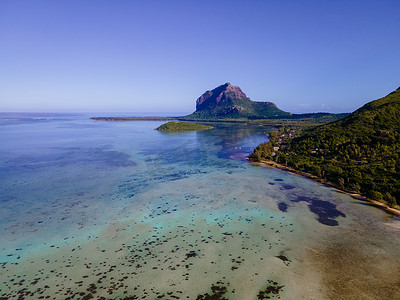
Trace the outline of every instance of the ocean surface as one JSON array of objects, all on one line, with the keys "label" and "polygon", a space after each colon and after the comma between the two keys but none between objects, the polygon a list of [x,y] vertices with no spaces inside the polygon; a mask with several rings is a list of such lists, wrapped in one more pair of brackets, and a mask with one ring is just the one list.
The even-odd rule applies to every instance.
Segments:
[{"label": "ocean surface", "polygon": [[273,129],[268,127],[218,123],[213,130],[173,134],[154,131],[163,122],[143,121],[121,122],[92,121],[89,117],[99,115],[1,113],[0,122],[0,299],[396,299],[400,299],[400,230],[398,218],[368,204],[308,179],[278,170],[250,164],[246,158],[253,148],[267,139],[267,133]]}]

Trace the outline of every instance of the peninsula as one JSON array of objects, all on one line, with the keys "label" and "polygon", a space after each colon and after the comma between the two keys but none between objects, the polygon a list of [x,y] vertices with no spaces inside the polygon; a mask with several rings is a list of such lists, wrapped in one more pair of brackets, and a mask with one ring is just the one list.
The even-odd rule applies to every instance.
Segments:
[{"label": "peninsula", "polygon": [[174,121],[189,121],[193,122],[200,121],[223,122],[237,122],[271,126],[297,125],[310,124],[314,125],[328,123],[344,118],[347,114],[316,113],[300,114],[293,114],[279,109],[275,103],[267,101],[254,101],[247,97],[245,93],[237,86],[233,86],[228,82],[213,89],[205,92],[196,100],[196,110],[191,114],[185,116],[169,117],[92,117],[91,119],[97,121]]},{"label": "peninsula", "polygon": [[196,101],[196,111],[187,116],[179,117],[180,120],[201,121],[211,121],[216,122],[220,121],[227,122],[243,122],[273,126],[278,126],[294,124],[319,124],[326,123],[338,120],[349,114],[314,113],[302,114],[293,114],[279,109],[275,103],[268,101],[264,102],[251,100],[238,86],[232,86],[229,82],[203,93]]}]

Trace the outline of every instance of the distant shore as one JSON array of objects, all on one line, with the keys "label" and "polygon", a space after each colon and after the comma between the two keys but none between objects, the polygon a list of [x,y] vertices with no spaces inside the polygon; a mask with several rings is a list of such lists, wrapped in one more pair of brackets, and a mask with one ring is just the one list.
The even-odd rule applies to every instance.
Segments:
[{"label": "distant shore", "polygon": [[147,117],[93,117],[89,118],[92,120],[99,121],[164,121],[177,120],[180,118],[176,117],[164,117],[151,116]]},{"label": "distant shore", "polygon": [[376,200],[370,199],[366,197],[348,190],[343,189],[335,184],[331,183],[311,174],[299,171],[296,170],[277,163],[273,161],[264,160],[260,162],[251,162],[250,160],[251,164],[264,166],[267,167],[279,169],[287,172],[305,177],[320,183],[327,186],[331,187],[340,192],[350,196],[358,200],[364,201],[369,203],[374,206],[382,209],[388,213],[390,213],[400,217],[400,209],[393,208],[383,203]]},{"label": "distant shore", "polygon": [[96,121],[183,121],[195,123],[222,123],[239,124],[243,124],[257,126],[279,127],[288,126],[316,126],[322,124],[308,120],[300,119],[298,120],[273,118],[269,119],[237,119],[223,118],[200,119],[186,118],[185,116],[177,117],[169,117],[150,116],[146,117],[92,117],[89,119]]}]

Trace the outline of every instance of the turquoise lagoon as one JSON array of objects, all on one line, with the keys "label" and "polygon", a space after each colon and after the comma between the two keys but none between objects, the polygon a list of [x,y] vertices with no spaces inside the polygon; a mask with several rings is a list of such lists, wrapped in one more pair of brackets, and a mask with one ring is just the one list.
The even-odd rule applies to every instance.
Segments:
[{"label": "turquoise lagoon", "polygon": [[255,146],[266,139],[266,133],[272,128],[217,123],[214,129],[206,131],[171,134],[154,131],[162,122],[145,121],[119,122],[91,121],[87,115],[35,114],[0,114],[0,266],[0,299],[393,299],[400,298],[400,231],[398,218],[311,180],[281,171],[249,164],[245,159]]}]

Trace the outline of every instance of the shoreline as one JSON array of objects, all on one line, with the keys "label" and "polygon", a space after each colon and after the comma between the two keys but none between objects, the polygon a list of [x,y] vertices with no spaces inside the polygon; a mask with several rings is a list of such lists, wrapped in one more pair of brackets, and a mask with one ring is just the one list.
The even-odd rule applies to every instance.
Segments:
[{"label": "shoreline", "polygon": [[163,117],[152,116],[148,117],[92,117],[89,119],[96,121],[161,121],[178,120],[178,117]]},{"label": "shoreline", "polygon": [[222,123],[241,124],[245,124],[255,126],[268,126],[272,127],[295,126],[318,126],[324,123],[306,120],[288,119],[283,118],[273,119],[228,119],[198,119],[186,118],[185,116],[171,117],[148,116],[144,117],[106,117],[90,117],[91,120],[96,121],[182,121],[196,123]]},{"label": "shoreline", "polygon": [[381,209],[388,213],[395,215],[400,218],[400,209],[390,207],[384,203],[366,197],[354,192],[340,188],[335,184],[324,180],[318,177],[311,174],[299,171],[280,164],[273,161],[263,160],[260,162],[254,162],[247,159],[251,164],[261,166],[278,169],[287,172],[297,175],[302,176],[322,184],[330,187],[342,193],[350,196],[355,199],[367,202],[373,206]]}]

